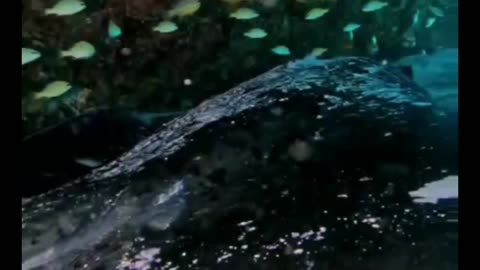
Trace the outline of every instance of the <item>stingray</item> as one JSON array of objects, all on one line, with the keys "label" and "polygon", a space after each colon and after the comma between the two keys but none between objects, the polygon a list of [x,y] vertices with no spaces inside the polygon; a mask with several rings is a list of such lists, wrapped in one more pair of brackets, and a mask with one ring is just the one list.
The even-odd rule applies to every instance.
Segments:
[{"label": "stingray", "polygon": [[217,96],[210,98],[184,114],[170,121],[113,160],[76,179],[31,198],[22,204],[22,269],[147,269],[170,269],[196,267],[203,269],[255,269],[262,267],[269,269],[308,269],[322,263],[334,263],[331,258],[353,258],[358,251],[366,264],[380,245],[388,250],[403,244],[408,245],[414,236],[411,225],[420,222],[421,216],[412,215],[412,201],[408,192],[444,175],[455,167],[456,156],[447,156],[447,160],[438,160],[442,147],[436,144],[450,134],[438,133],[439,120],[429,93],[396,68],[363,57],[346,57],[327,60],[307,58],[276,67]]}]

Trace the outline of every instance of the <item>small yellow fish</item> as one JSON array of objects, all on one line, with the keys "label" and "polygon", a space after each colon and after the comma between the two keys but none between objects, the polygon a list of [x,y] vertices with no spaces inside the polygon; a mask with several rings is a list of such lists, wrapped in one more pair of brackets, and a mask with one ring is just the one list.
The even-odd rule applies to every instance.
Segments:
[{"label": "small yellow fish", "polygon": [[85,41],[80,41],[76,43],[69,49],[61,52],[61,56],[64,57],[71,57],[74,59],[87,59],[91,57],[95,54],[95,49],[93,45]]},{"label": "small yellow fish", "polygon": [[420,12],[421,11],[417,10],[414,15],[413,20],[413,24],[415,25],[417,24],[419,20]]},{"label": "small yellow fish", "polygon": [[343,29],[344,32],[352,32],[358,29],[361,25],[356,23],[348,23]]},{"label": "small yellow fish", "polygon": [[379,10],[387,6],[388,6],[388,2],[379,1],[371,0],[362,7],[362,11],[365,12],[371,12]]},{"label": "small yellow fish", "polygon": [[77,13],[85,9],[86,8],[86,4],[82,1],[78,0],[61,0],[51,8],[46,9],[44,13],[46,15],[52,15],[63,16],[72,15]]},{"label": "small yellow fish", "polygon": [[379,50],[377,38],[374,34],[371,39],[371,42],[367,47],[368,50],[371,55],[376,54],[378,51]]},{"label": "small yellow fish", "polygon": [[157,26],[153,27],[153,31],[159,32],[162,33],[169,33],[174,32],[179,29],[178,28],[178,27],[174,22],[170,21],[161,21]]},{"label": "small yellow fish", "polygon": [[234,12],[230,14],[230,17],[235,19],[242,20],[247,20],[256,18],[260,15],[254,10],[249,8],[239,8]]},{"label": "small yellow fish", "polygon": [[440,17],[444,17],[445,15],[443,10],[439,8],[434,6],[430,6],[429,8],[430,10],[435,16]]},{"label": "small yellow fish", "polygon": [[41,53],[33,49],[29,48],[22,48],[22,65],[32,62],[41,57]]},{"label": "small yellow fish", "polygon": [[72,88],[72,86],[69,82],[63,81],[54,81],[45,86],[45,88],[41,91],[34,94],[34,99],[47,98],[52,98],[60,96],[64,94]]},{"label": "small yellow fish", "polygon": [[315,57],[319,57],[324,54],[324,53],[328,51],[328,49],[326,48],[320,47],[316,47],[318,48],[314,48],[310,54],[311,56]]},{"label": "small yellow fish", "polygon": [[279,45],[271,49],[271,51],[275,54],[279,55],[284,56],[290,55],[290,51],[289,48],[283,45]]},{"label": "small yellow fish", "polygon": [[112,38],[116,38],[120,36],[121,36],[122,32],[121,28],[112,20],[109,21],[108,29],[109,37]]},{"label": "small yellow fish", "polygon": [[173,6],[167,13],[168,18],[181,17],[189,16],[194,14],[195,13],[200,9],[201,3],[197,0],[181,0],[177,2],[173,5]]},{"label": "small yellow fish", "polygon": [[428,18],[425,26],[426,28],[430,28],[436,21],[436,18],[432,17]]},{"label": "small yellow fish", "polygon": [[254,39],[260,39],[265,37],[269,34],[267,32],[260,28],[253,28],[248,31],[244,33],[244,36]]},{"label": "small yellow fish", "polygon": [[329,9],[318,8],[314,8],[307,12],[307,13],[305,16],[305,20],[314,20],[319,18],[323,16],[330,11],[329,10]]},{"label": "small yellow fish", "polygon": [[343,29],[343,31],[349,34],[350,41],[351,40],[353,40],[354,36],[353,32],[358,29],[361,25],[356,23],[348,23]]}]

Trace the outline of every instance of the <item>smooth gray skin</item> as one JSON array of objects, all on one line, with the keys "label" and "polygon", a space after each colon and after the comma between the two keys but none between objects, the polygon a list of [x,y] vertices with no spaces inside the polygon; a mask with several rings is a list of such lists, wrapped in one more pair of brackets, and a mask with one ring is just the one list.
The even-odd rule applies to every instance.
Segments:
[{"label": "smooth gray skin", "polygon": [[458,48],[452,48],[450,49],[441,49],[431,55],[415,55],[404,57],[394,63],[394,65],[407,66],[411,66],[413,71],[413,78],[415,82],[429,91],[434,101],[443,109],[449,111],[458,112]]}]

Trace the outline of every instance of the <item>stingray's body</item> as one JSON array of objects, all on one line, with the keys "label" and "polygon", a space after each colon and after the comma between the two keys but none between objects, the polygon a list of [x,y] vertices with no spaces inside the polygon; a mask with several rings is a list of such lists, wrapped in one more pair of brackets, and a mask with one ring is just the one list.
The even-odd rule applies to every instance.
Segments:
[{"label": "stingray's body", "polygon": [[[333,226],[339,217],[365,218],[375,213],[380,203],[395,205],[408,200],[408,191],[442,174],[431,152],[427,151],[430,136],[441,136],[430,130],[436,126],[429,94],[397,70],[364,58],[350,57],[325,61],[306,59],[277,67],[220,95],[207,100],[184,115],[173,120],[112,162],[87,175],[42,195],[34,197],[23,204],[22,269],[71,269],[75,267],[90,269],[102,266],[109,270],[121,263],[128,269],[140,269],[141,263],[161,269],[178,266],[183,269],[193,266],[203,269],[256,269],[262,265],[270,269],[299,269],[322,256],[315,241],[301,248],[312,252],[293,254],[293,241],[287,246],[278,239],[289,239],[292,231],[312,231],[308,237],[325,233],[321,226]],[[122,255],[135,253],[148,247],[161,250],[150,258],[134,258],[121,262]],[[329,247],[341,235],[339,230],[324,245]],[[389,220],[382,233],[391,232]],[[72,224],[64,224],[65,216],[69,217]],[[269,251],[264,246],[278,245]]]}]

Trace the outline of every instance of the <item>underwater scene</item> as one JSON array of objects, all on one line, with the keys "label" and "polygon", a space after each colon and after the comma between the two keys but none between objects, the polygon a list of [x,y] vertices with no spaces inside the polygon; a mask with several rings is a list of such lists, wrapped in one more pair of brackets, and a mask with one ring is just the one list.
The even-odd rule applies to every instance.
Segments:
[{"label": "underwater scene", "polygon": [[22,201],[22,270],[180,270],[185,269],[292,270],[458,270],[458,0],[22,0],[22,60],[21,75],[22,129],[20,182]]}]

